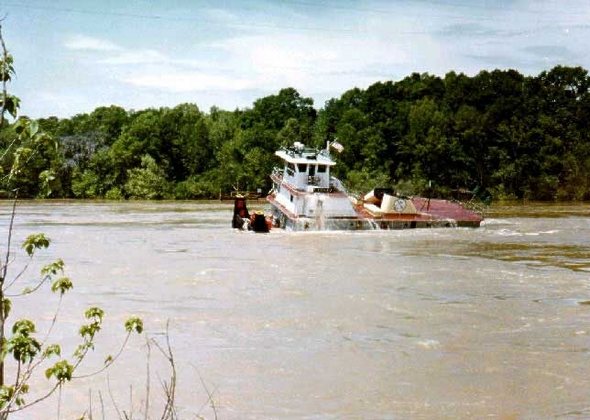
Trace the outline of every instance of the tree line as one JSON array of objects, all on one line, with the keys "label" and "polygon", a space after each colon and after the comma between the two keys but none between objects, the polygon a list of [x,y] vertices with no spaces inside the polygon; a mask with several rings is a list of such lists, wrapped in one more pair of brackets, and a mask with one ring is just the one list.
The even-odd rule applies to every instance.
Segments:
[{"label": "tree line", "polygon": [[23,156],[7,153],[17,135],[18,123],[5,123],[0,132],[1,171],[12,166],[12,158],[28,159],[19,175],[17,188],[21,197],[95,198],[182,199],[216,198],[235,189],[268,191],[271,187],[268,175],[276,164],[274,150],[297,141],[320,148],[336,138],[344,147],[334,171],[353,192],[362,192],[375,186],[393,186],[403,194],[426,194],[443,197],[470,191],[482,198],[548,200],[590,200],[590,79],[586,70],[580,67],[557,66],[536,76],[525,76],[514,70],[482,71],[473,77],[449,71],[444,77],[414,73],[399,81],[378,82],[365,89],[353,88],[316,110],[312,99],[303,97],[293,88],[282,89],[276,94],[256,100],[250,108],[228,111],[213,107],[205,113],[195,104],[181,104],[175,107],[129,111],[117,106],[99,107],[92,112],[63,119],[52,117],[36,120],[40,130],[56,140],[38,145],[30,155],[23,151]]}]

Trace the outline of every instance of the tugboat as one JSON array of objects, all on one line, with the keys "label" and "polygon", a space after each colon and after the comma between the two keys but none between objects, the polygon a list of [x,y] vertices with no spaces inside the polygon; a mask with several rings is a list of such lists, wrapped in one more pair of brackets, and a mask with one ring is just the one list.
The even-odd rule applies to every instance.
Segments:
[{"label": "tugboat", "polygon": [[271,175],[273,187],[267,198],[272,208],[272,222],[275,227],[296,231],[319,230],[361,230],[439,227],[479,227],[483,217],[478,212],[468,209],[460,203],[447,200],[401,196],[389,188],[375,189],[359,199],[349,196],[340,180],[330,175],[330,170],[336,163],[330,155],[330,148],[341,149],[341,145],[334,142],[328,143],[325,149],[310,148],[296,141],[292,146],[276,151],[275,155],[282,160],[282,167],[274,169]]}]

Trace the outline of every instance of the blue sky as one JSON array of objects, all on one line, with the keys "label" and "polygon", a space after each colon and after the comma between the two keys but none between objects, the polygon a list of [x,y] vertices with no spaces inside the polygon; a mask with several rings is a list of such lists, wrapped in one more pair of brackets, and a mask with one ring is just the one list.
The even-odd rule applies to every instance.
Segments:
[{"label": "blue sky", "polygon": [[354,87],[365,88],[377,81],[398,80],[413,72],[426,72],[442,76],[452,70],[472,75],[484,69],[516,69],[525,74],[535,75],[558,64],[577,65],[590,69],[590,0],[584,0],[454,0],[446,1],[424,0],[358,1],[316,0],[256,0],[248,1],[226,0],[100,0],[0,0],[0,14],[4,16],[3,33],[9,49],[15,57],[17,77],[9,89],[22,99],[21,114],[37,117],[67,117],[112,104],[135,110],[192,102],[207,112],[212,105],[229,110],[251,106],[254,100],[272,94],[285,87],[294,87],[304,96],[313,98],[316,107]]}]

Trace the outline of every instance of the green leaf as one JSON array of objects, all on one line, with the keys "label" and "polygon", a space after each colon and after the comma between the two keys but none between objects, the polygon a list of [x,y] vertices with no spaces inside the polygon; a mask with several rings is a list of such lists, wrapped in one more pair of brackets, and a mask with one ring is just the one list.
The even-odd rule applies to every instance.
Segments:
[{"label": "green leaf", "polygon": [[88,319],[94,319],[101,322],[104,316],[104,312],[101,308],[97,307],[92,307],[87,309],[85,313],[85,317]]},{"label": "green leaf", "polygon": [[57,362],[52,366],[54,367],[49,368],[45,371],[45,375],[47,379],[51,378],[52,376],[56,378],[60,384],[66,381],[70,381],[72,378],[74,367],[69,363],[65,360],[61,361]]},{"label": "green leaf", "polygon": [[127,332],[131,332],[135,331],[136,333],[141,334],[143,331],[143,321],[138,317],[131,317],[126,320],[125,324],[125,328]]},{"label": "green leaf", "polygon": [[13,326],[12,329],[13,334],[18,335],[28,336],[33,333],[35,332],[35,324],[31,321],[27,319],[23,319],[16,321]]},{"label": "green leaf", "polygon": [[17,97],[13,95],[8,95],[8,93],[5,97],[5,101],[0,99],[0,106],[4,105],[4,109],[14,118],[16,118],[20,104],[20,98]]},{"label": "green leaf", "polygon": [[84,357],[85,352],[91,347],[89,342],[85,342],[85,343],[78,345],[73,353],[76,358],[80,360]]},{"label": "green leaf", "polygon": [[22,363],[26,363],[33,360],[33,358],[37,355],[41,348],[41,344],[33,337],[26,335],[13,335],[7,342],[7,346],[8,352],[12,354],[15,359],[16,360]]},{"label": "green leaf", "polygon": [[41,269],[41,275],[44,276],[51,275],[55,275],[59,272],[63,273],[64,269],[64,263],[62,259],[59,259],[54,262],[45,266]]},{"label": "green leaf", "polygon": [[95,323],[88,324],[84,325],[81,326],[79,332],[80,335],[87,340],[92,340],[96,333],[100,331],[101,327],[100,328],[100,324],[95,322]]},{"label": "green leaf", "polygon": [[13,398],[15,390],[14,386],[10,386],[2,385],[0,388],[0,408],[4,408],[7,402],[9,402]]},{"label": "green leaf", "polygon": [[61,348],[58,344],[54,344],[46,347],[43,353],[44,356],[48,358],[54,355],[60,356],[61,354]]},{"label": "green leaf", "polygon": [[20,135],[21,134],[27,129],[30,123],[30,119],[27,117],[20,117],[13,126],[14,129],[16,133]]},{"label": "green leaf", "polygon": [[37,121],[36,120],[32,120],[29,125],[29,135],[32,137],[36,135],[39,130],[39,125]]},{"label": "green leaf", "polygon": [[58,279],[53,283],[51,288],[52,292],[56,292],[59,291],[61,295],[65,294],[65,292],[73,288],[73,284],[69,278],[67,277],[63,277]]},{"label": "green leaf", "polygon": [[4,60],[0,60],[0,81],[5,82],[9,82],[15,73],[13,65],[13,58],[11,54],[7,54]]},{"label": "green leaf", "polygon": [[30,257],[32,257],[35,251],[35,250],[43,248],[48,248],[50,243],[50,239],[46,237],[42,232],[38,234],[32,234],[27,237],[23,243],[22,246]]},{"label": "green leaf", "polygon": [[44,170],[39,174],[40,188],[40,195],[47,197],[51,196],[52,191],[51,187],[52,183],[56,178],[55,176],[55,172],[51,170]]},{"label": "green leaf", "polygon": [[41,349],[41,345],[35,338],[30,335],[35,332],[35,324],[31,321],[26,319],[22,319],[15,322],[12,329],[13,335],[7,342],[7,351],[12,354],[17,361],[24,363],[33,359]]}]

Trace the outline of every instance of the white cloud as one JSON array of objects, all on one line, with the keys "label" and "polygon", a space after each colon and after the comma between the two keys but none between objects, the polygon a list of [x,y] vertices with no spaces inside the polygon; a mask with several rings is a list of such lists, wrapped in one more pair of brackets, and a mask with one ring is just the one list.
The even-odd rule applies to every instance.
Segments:
[{"label": "white cloud", "polygon": [[406,65],[411,58],[406,46],[378,37],[345,37],[341,39],[330,37],[320,38],[303,34],[283,34],[271,36],[267,35],[248,36],[236,38],[215,45],[227,54],[226,65],[230,65],[257,82],[260,89],[271,90],[289,86],[308,91],[344,91],[361,83],[365,84],[375,79],[375,74],[381,73]]},{"label": "white cloud", "polygon": [[[590,10],[579,5],[569,14],[559,14],[557,0],[548,0],[540,3],[477,8],[461,7],[456,4],[437,7],[433,5],[368,2],[364,8],[339,8],[274,5],[270,8],[233,8],[220,4],[218,8],[200,8],[201,20],[194,22],[173,19],[151,22],[139,21],[131,36],[110,32],[110,26],[103,29],[104,38],[79,35],[68,38],[65,46],[77,54],[76,64],[85,70],[68,77],[68,84],[84,86],[111,86],[108,96],[130,104],[141,99],[142,103],[173,103],[177,100],[211,101],[216,104],[244,104],[288,86],[296,88],[302,95],[314,97],[318,101],[337,96],[354,87],[365,88],[378,81],[397,80],[413,72],[426,72],[443,76],[450,69],[474,74],[484,68],[509,67],[531,72],[549,67],[540,53],[550,52],[546,46],[556,47],[553,56],[563,63],[586,63],[586,39],[590,29],[583,19],[588,17]],[[97,99],[95,93],[87,96]]]},{"label": "white cloud", "polygon": [[282,34],[277,36],[259,35],[238,37],[208,45],[207,48],[221,52],[221,59],[205,61],[195,58],[169,57],[152,49],[136,52],[124,51],[100,61],[106,64],[158,64],[158,66],[121,66],[115,77],[124,83],[140,88],[148,88],[171,92],[202,92],[209,91],[232,92],[250,90],[271,92],[290,85],[303,92],[326,92],[341,93],[355,86],[364,87],[377,80],[382,79],[385,73],[392,74],[394,69],[409,64],[410,56],[405,45],[391,42],[387,37],[367,37],[363,38],[347,37],[343,40],[332,37],[319,38],[302,34]]},{"label": "white cloud", "polygon": [[119,51],[123,49],[120,46],[108,40],[81,35],[77,35],[70,37],[65,43],[66,48],[73,50],[101,51],[107,52],[112,51]]},{"label": "white cloud", "polygon": [[255,87],[251,80],[209,74],[202,72],[192,72],[167,71],[160,73],[155,73],[137,74],[124,78],[124,82],[141,87],[154,88],[168,91],[179,92],[220,90],[229,91],[236,91],[248,89]]},{"label": "white cloud", "polygon": [[100,60],[98,61],[103,64],[123,65],[140,64],[146,64],[167,62],[170,60],[165,55],[152,49],[145,49],[143,50],[134,51],[128,50],[122,50],[118,53]]},{"label": "white cloud", "polygon": [[211,20],[214,21],[226,24],[239,24],[241,20],[238,15],[226,9],[220,8],[210,8],[203,11],[206,17]]}]

